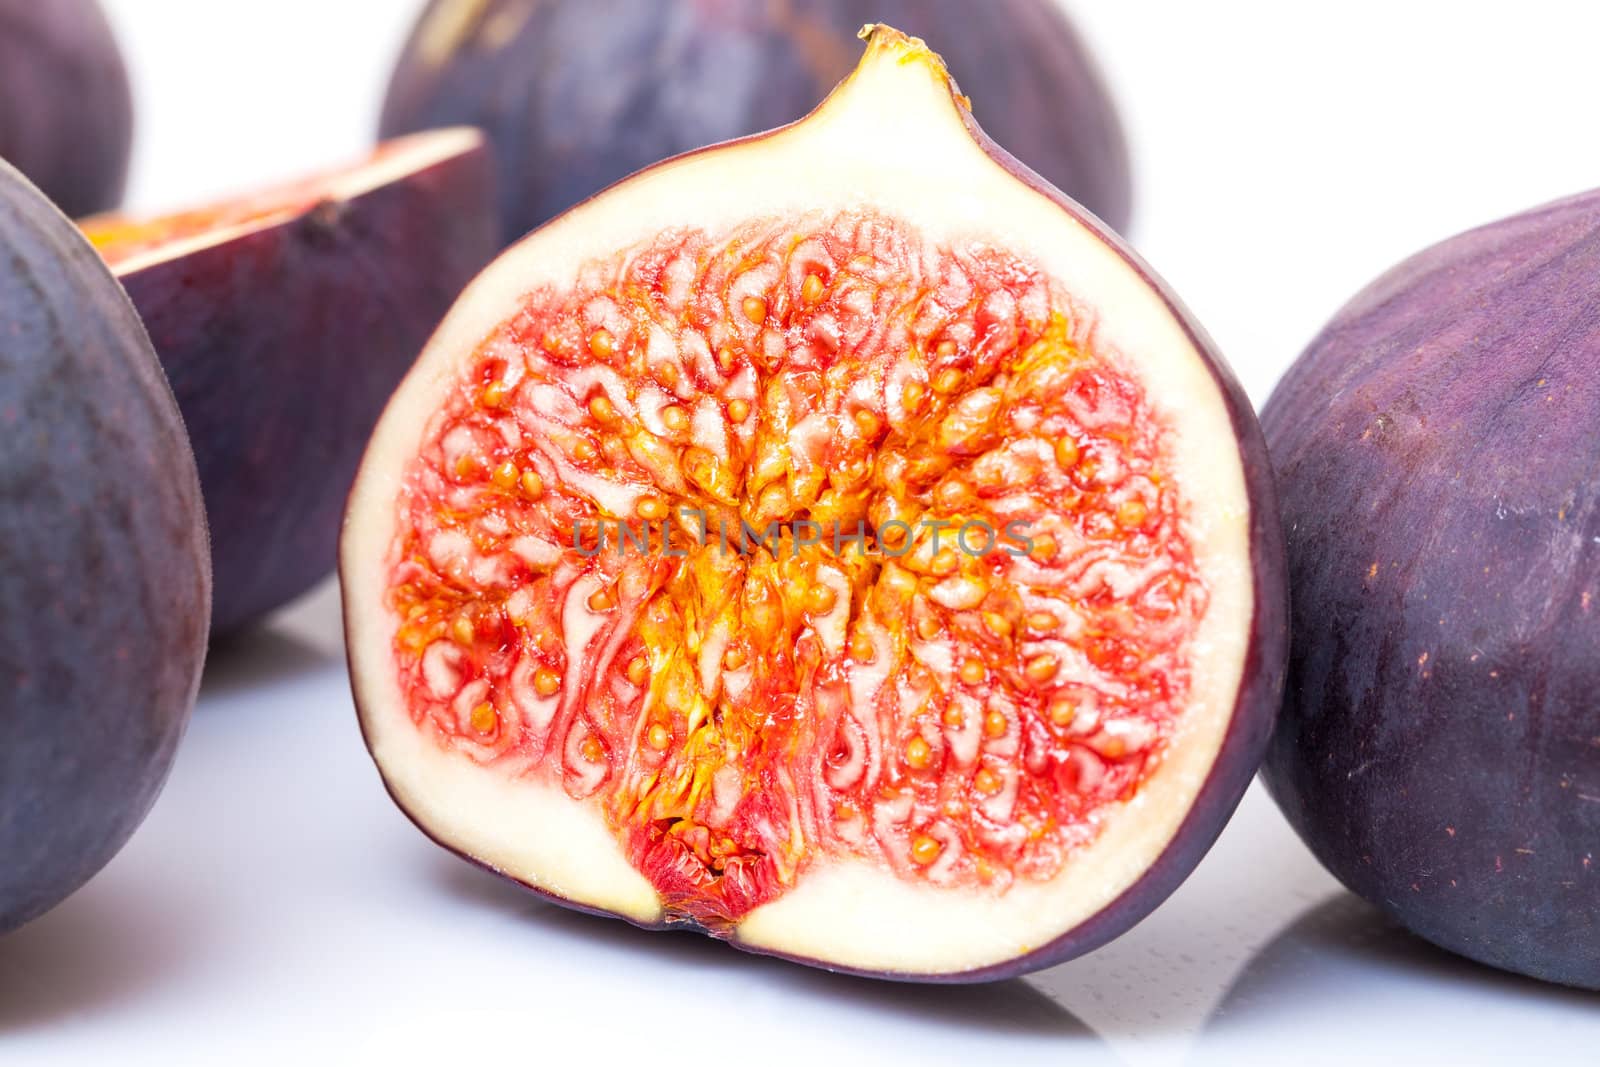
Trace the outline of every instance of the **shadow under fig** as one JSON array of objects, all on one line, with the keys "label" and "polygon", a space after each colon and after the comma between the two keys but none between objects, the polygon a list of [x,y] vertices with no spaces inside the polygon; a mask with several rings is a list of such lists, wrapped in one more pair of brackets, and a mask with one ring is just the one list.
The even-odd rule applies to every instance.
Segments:
[{"label": "shadow under fig", "polygon": [[201,688],[201,699],[224,699],[250,690],[288,681],[325,670],[342,663],[338,656],[300,637],[270,625],[235,634],[213,642],[208,652]]},{"label": "shadow under fig", "polygon": [[1110,1051],[1091,1028],[1043,993],[1019,979],[978,985],[945,986],[891,982],[843,975],[739,951],[720,941],[688,930],[648,931],[616,919],[587,914],[551,903],[494,874],[455,858],[440,856],[435,875],[446,891],[480,905],[580,940],[666,960],[677,968],[735,970],[742,976],[769,983],[772,987],[860,1005],[916,1022],[932,1022],[986,1032],[1061,1038],[1071,1042],[1074,1055],[1099,1049],[1111,1063]]},{"label": "shadow under fig", "polygon": [[191,962],[197,939],[185,920],[161,894],[129,891],[125,885],[116,892],[95,892],[93,885],[32,923],[0,937],[0,1035],[60,1024],[70,1019],[111,1012],[170,981]]},{"label": "shadow under fig", "polygon": [[1536,1000],[1542,1004],[1563,1004],[1590,1012],[1600,1009],[1600,996],[1501,971],[1452,954],[1407,931],[1382,912],[1352,894],[1342,892],[1314,906],[1263,948],[1233,983],[1208,1025],[1213,1029],[1247,1029],[1263,1020],[1311,1010],[1308,1006],[1341,1003],[1348,1011],[1353,996],[1389,997],[1394,985],[1381,979],[1421,980],[1436,985],[1444,998],[1470,991],[1484,991],[1498,998]]}]

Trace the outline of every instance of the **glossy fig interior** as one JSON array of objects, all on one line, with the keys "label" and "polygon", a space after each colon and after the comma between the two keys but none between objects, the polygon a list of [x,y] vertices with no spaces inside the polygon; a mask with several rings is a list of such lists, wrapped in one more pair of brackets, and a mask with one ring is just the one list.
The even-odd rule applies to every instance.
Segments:
[{"label": "glossy fig interior", "polygon": [[856,210],[827,218],[762,220],[730,234],[680,233],[591,268],[593,283],[533,297],[478,350],[465,380],[431,422],[406,473],[389,607],[406,620],[397,637],[403,691],[429,733],[485,759],[503,757],[605,808],[633,862],[687,918],[716,927],[776,898],[815,852],[866,852],[915,884],[1008,886],[1017,875],[1045,880],[1096,833],[1108,804],[1136,794],[1163,758],[1190,697],[1192,643],[1209,594],[1180,517],[1191,505],[1173,476],[1172,435],[1136,380],[1094,347],[1092,323],[1026,261],[926,246],[904,222]]},{"label": "glossy fig interior", "polygon": [[861,67],[811,118],[785,130],[655,167],[562,218],[503,257],[468,291],[383,417],[352,498],[341,560],[353,681],[368,741],[395,799],[440,841],[549,895],[648,925],[689,923],[758,951],[897,976],[993,976],[1086,950],[1149,910],[1209,845],[1260,756],[1282,652],[1276,536],[1256,519],[1259,443],[1236,387],[1142,265],[981,138],[937,58],[919,41],[877,28]]}]

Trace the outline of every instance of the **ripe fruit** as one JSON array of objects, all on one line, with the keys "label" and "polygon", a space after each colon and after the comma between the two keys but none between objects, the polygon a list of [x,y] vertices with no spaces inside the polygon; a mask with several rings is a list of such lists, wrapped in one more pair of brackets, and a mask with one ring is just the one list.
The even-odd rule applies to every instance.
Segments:
[{"label": "ripe fruit", "polygon": [[146,222],[104,217],[84,223],[90,237],[110,263],[139,309],[173,386],[197,453],[209,517],[216,568],[215,629],[220,635],[235,631],[308,589],[332,570],[343,504],[361,452],[385,400],[459,292],[494,253],[492,182],[486,151],[477,133],[456,129],[392,142],[363,165],[220,205]]},{"label": "ripe fruit", "polygon": [[1600,195],[1592,192],[1456,237],[1401,264],[1348,303],[1293,367],[1266,408],[1264,422],[1280,481],[1294,597],[1293,646],[1287,704],[1267,762],[1266,780],[1286,814],[1322,862],[1350,888],[1441,947],[1499,967],[1573,985],[1600,988],[1600,584],[1600,396],[1594,370],[1600,355]]},{"label": "ripe fruit", "polygon": [[96,0],[0,0],[0,156],[22,171],[69,215],[76,217],[115,207],[122,198],[132,148],[133,110],[126,69],[111,30]]},{"label": "ripe fruit", "polygon": [[[878,26],[859,70],[801,124],[654,167],[553,222],[499,260],[466,292],[381,419],[353,492],[340,558],[354,691],[372,753],[397,803],[436,840],[553,898],[649,926],[688,924],[746,948],[845,970],[927,980],[987,980],[1050,964],[1096,946],[1140,919],[1177,885],[1211,843],[1254,772],[1280,692],[1285,616],[1280,534],[1259,432],[1244,397],[1191,322],[1130,252],[982,137],[940,62],[920,41]],[[505,463],[538,476],[537,492],[497,473]],[[1135,497],[1148,505],[1136,527],[1113,519]],[[1063,435],[1080,445],[1070,470],[1055,462]]]},{"label": "ripe fruit", "polygon": [[210,586],[206,539],[196,470],[178,411],[147,338],[125,296],[72,224],[11,167],[0,165],[0,450],[0,876],[0,932],[8,931],[52,908],[105,865],[140,824],[167,777],[174,751],[194,703],[206,643]]},{"label": "ripe fruit", "polygon": [[386,137],[447,123],[486,129],[499,157],[504,241],[509,244],[569,207],[644,166],[689,150],[766,130],[797,119],[852,69],[857,55],[856,36],[863,23],[881,21],[947,44],[945,56],[955,77],[976,101],[978,120],[1002,146],[1119,231],[1131,215],[1131,170],[1122,129],[1101,74],[1054,0],[844,0],[691,2],[687,0],[433,0],[421,18],[393,79],[381,126]]}]

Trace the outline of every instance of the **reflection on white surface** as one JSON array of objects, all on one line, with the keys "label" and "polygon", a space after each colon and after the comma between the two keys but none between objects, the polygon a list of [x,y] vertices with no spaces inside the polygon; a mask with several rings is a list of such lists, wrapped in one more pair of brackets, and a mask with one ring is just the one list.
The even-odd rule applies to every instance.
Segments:
[{"label": "reflection on white surface", "polygon": [[1309,1062],[1388,1062],[1403,1054],[1409,1063],[1452,1064],[1491,1062],[1530,1063],[1559,1057],[1586,1064],[1600,1059],[1600,997],[1497,972],[1451,955],[1403,931],[1356,897],[1341,893],[1306,913],[1256,955],[1227,995],[1204,1033],[1205,1062],[1228,1063],[1265,1044],[1282,1048],[1311,1044]]},{"label": "reflection on white surface", "polygon": [[282,1064],[287,1056],[354,1063],[579,1062],[702,1063],[718,1049],[751,1063],[1219,1064],[1392,1062],[1464,1064],[1548,1046],[1554,1052],[1600,1048],[1600,999],[1495,974],[1422,945],[1334,887],[1256,790],[1195,876],[1142,926],[1094,955],[1025,979],[970,989],[899,986],[842,977],[745,955],[691,934],[653,934],[553,907],[442,852],[389,804],[359,739],[342,666],[336,595],[327,587],[272,628],[218,653],[174,778],[144,830],[100,878],[46,918],[0,942],[0,1063],[34,1065],[117,1064]]}]

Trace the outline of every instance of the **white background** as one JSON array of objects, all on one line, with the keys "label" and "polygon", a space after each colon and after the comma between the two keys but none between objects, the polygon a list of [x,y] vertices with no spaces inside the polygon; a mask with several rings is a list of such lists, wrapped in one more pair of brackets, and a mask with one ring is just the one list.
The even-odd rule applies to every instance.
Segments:
[{"label": "white background", "polygon": [[[344,679],[335,591],[329,586],[241,645],[217,654],[171,784],[143,831],[100,878],[46,918],[0,942],[0,1064],[381,1063],[856,1063],[1441,1063],[1593,1059],[1600,1048],[1600,999],[1491,973],[1418,944],[1336,889],[1257,790],[1193,879],[1145,924],[1100,953],[1027,979],[965,990],[886,986],[747,957],[688,935],[651,935],[540,904],[432,847],[391,807],[361,746]],[[1081,0],[1069,5],[1106,67],[1131,132],[1140,185],[1132,238],[1213,333],[1259,403],[1299,349],[1349,295],[1399,258],[1457,230],[1600,183],[1598,8],[1580,3],[1466,3]],[[387,75],[417,7],[408,0],[107,0],[136,74],[140,125],[132,204],[172,207],[362,155],[370,140]]]}]

